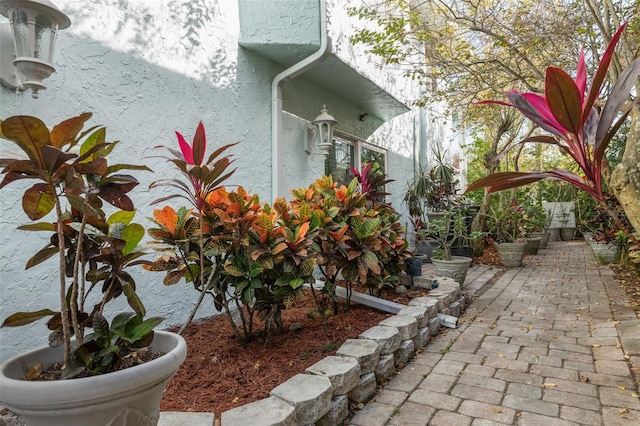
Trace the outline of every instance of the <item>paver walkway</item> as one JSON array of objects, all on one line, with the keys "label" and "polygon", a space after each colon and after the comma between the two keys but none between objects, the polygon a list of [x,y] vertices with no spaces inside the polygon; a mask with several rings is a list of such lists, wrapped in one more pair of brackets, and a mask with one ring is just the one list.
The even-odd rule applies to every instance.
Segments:
[{"label": "paver walkway", "polygon": [[528,425],[640,425],[640,400],[638,396],[640,323],[634,312],[624,304],[624,296],[609,267],[595,265],[590,247],[581,241],[551,243],[536,256],[525,258],[525,266],[509,270],[490,288],[469,306],[459,322],[460,327],[437,337],[351,420],[351,425],[367,426],[386,425],[441,425],[452,426],[505,424]]}]

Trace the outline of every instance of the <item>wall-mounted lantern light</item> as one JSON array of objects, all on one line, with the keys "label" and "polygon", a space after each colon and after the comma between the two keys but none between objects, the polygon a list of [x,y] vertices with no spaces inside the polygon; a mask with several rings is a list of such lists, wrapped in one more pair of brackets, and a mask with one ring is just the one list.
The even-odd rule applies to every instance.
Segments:
[{"label": "wall-mounted lantern light", "polygon": [[316,138],[318,139],[318,150],[324,157],[328,156],[333,145],[333,128],[338,122],[334,117],[329,114],[325,105],[324,104],[319,115],[310,123],[314,126],[311,133],[308,135],[306,152],[309,154],[313,151],[312,146]]},{"label": "wall-mounted lantern light", "polygon": [[0,0],[0,14],[8,18],[10,22],[0,24],[0,83],[12,89],[21,90],[31,89],[33,98],[37,98],[39,90],[47,89],[42,81],[51,75],[55,70],[52,64],[56,33],[58,29],[63,29],[70,26],[70,19],[49,0]]}]

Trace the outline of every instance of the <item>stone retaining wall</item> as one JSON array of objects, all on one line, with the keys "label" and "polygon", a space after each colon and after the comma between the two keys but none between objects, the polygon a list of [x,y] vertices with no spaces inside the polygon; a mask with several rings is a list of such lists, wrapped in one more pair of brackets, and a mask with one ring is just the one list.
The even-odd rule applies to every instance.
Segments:
[{"label": "stone retaining wall", "polygon": [[[375,394],[376,384],[392,377],[395,371],[408,363],[414,355],[416,350],[424,347],[428,344],[430,336],[435,336],[441,327],[438,313],[458,317],[466,306],[466,300],[460,289],[460,285],[450,278],[436,277],[439,287],[431,291],[428,296],[414,299],[396,315],[388,318],[360,334],[359,339],[349,339],[339,348],[335,356],[329,356],[308,368],[304,374],[298,374],[272,390],[269,397],[222,413],[221,426],[235,426],[241,424],[247,426],[293,426],[303,425],[334,426],[341,425],[349,414],[349,402],[365,402]],[[431,280],[415,277],[415,285],[430,286]]]}]

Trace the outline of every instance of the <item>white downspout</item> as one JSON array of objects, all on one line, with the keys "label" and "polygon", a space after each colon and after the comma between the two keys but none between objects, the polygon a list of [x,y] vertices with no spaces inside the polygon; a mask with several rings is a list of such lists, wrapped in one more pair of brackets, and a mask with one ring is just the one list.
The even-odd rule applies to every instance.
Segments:
[{"label": "white downspout", "polygon": [[287,81],[294,78],[312,68],[329,54],[331,50],[331,43],[327,33],[327,21],[326,0],[319,0],[320,8],[320,46],[318,50],[311,55],[281,72],[275,77],[272,83],[272,114],[271,118],[272,124],[272,179],[271,183],[272,195],[272,202],[281,194],[281,181],[282,159],[281,149],[282,143],[282,84]]}]

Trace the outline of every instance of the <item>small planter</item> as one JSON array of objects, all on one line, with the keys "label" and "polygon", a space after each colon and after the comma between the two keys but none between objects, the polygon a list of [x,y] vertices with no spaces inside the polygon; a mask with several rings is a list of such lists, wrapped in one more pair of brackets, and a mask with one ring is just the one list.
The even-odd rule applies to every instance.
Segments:
[{"label": "small planter", "polygon": [[540,246],[541,238],[539,237],[529,237],[527,240],[525,247],[525,254],[534,255],[536,255]]},{"label": "small planter", "polygon": [[592,239],[594,234],[591,232],[583,232],[583,238],[585,242],[590,243],[591,243]]},{"label": "small planter", "polygon": [[436,275],[446,277],[452,278],[457,282],[462,285],[466,277],[467,272],[472,262],[471,258],[459,256],[452,256],[452,260],[449,261],[436,259],[432,259]]},{"label": "small planter", "polygon": [[427,240],[415,240],[415,248],[416,252],[426,255],[427,259],[426,261],[430,263],[434,248],[432,244]]},{"label": "small planter", "polygon": [[548,228],[547,231],[548,231],[550,235],[549,238],[549,242],[557,241],[560,240],[560,228]]},{"label": "small planter", "polygon": [[595,241],[590,241],[591,247],[597,262],[600,264],[606,264],[618,262],[620,258],[620,250],[615,244],[607,243],[599,243]]},{"label": "small planter", "polygon": [[497,252],[501,262],[505,267],[509,268],[522,266],[522,262],[525,252],[526,242],[514,242],[508,243],[496,243]]},{"label": "small planter", "polygon": [[540,239],[539,249],[546,249],[548,243],[551,235],[549,232],[532,232],[528,235],[533,238],[539,237]]},{"label": "small planter", "polygon": [[563,242],[564,241],[569,241],[574,239],[574,236],[576,228],[566,227],[568,228],[561,228],[560,231],[560,236]]},{"label": "small planter", "polygon": [[186,358],[186,344],[184,339],[175,333],[156,331],[152,343],[149,348],[149,352],[164,352],[163,356],[143,364],[107,374],[83,378],[51,381],[28,381],[24,379],[26,370],[36,364],[42,364],[44,369],[63,358],[63,348],[43,347],[15,357],[0,365],[0,399],[11,411],[21,415],[29,426],[140,425],[154,425],[158,423],[162,395],[166,386]]}]

